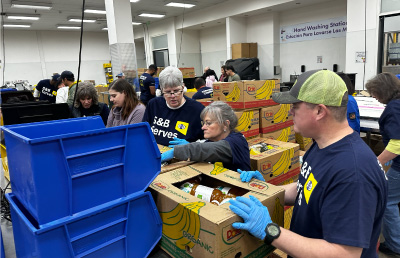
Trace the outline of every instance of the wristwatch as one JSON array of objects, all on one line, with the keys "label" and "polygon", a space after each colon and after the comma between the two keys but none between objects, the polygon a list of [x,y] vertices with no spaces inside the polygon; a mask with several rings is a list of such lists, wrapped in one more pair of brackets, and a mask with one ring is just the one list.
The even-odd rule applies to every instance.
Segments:
[{"label": "wristwatch", "polygon": [[265,229],[266,236],[264,240],[264,243],[268,245],[271,245],[272,242],[280,236],[281,231],[279,225],[276,225],[278,224],[272,222],[267,225]]}]

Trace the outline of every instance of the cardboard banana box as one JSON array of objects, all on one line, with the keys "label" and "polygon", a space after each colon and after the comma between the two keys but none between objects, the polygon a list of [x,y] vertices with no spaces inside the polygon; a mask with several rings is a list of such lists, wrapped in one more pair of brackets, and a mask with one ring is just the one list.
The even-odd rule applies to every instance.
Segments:
[{"label": "cardboard banana box", "polygon": [[294,127],[293,125],[276,131],[261,134],[261,138],[263,138],[275,140],[285,142],[291,142],[295,143],[296,142],[295,135]]},{"label": "cardboard banana box", "polygon": [[279,130],[293,125],[293,116],[288,112],[291,108],[291,104],[282,104],[280,105],[270,106],[262,108],[260,112],[260,133],[267,133]]},{"label": "cardboard banana box", "polygon": [[189,67],[191,68],[180,68],[178,69],[182,72],[183,78],[195,78],[195,71],[194,67]]},{"label": "cardboard banana box", "polygon": [[229,82],[219,82],[213,83],[213,97],[214,101],[223,101],[230,105],[232,108],[237,109],[253,108],[274,105],[278,104],[271,99],[272,93],[280,92],[280,85],[279,80],[275,79],[273,80],[249,80]]},{"label": "cardboard banana box", "polygon": [[[195,163],[194,161],[181,161],[174,159],[167,165],[163,165],[162,163],[161,172],[159,173],[164,173],[175,169],[189,165]],[[172,149],[167,146],[162,146],[164,145],[157,144],[158,147],[160,151],[160,153],[162,153],[166,151]]]},{"label": "cardboard banana box", "polygon": [[250,137],[255,136],[259,134],[259,124],[260,126],[259,119],[259,109],[253,109],[255,110],[239,111],[235,111],[235,113],[238,119],[238,124],[236,128],[235,129],[240,132],[246,137]]},{"label": "cardboard banana box", "polygon": [[244,257],[265,257],[276,248],[265,244],[244,230],[237,230],[232,227],[232,223],[243,220],[231,211],[228,203],[217,206],[182,191],[179,187],[189,179],[201,175],[202,179],[201,184],[210,185],[234,186],[246,191],[245,197],[252,195],[258,198],[269,210],[272,220],[282,226],[284,225],[284,189],[255,179],[248,183],[243,183],[240,179],[240,174],[209,163],[197,163],[159,175],[150,186],[155,201],[163,223],[161,247],[173,257],[191,257],[202,258],[217,257],[221,258]]},{"label": "cardboard banana box", "polygon": [[295,137],[296,141],[300,146],[300,149],[304,151],[307,151],[311,146],[313,142],[311,138],[304,137],[300,134],[299,133],[295,133]]},{"label": "cardboard banana box", "polygon": [[260,171],[266,181],[271,184],[278,185],[283,182],[292,178],[299,174],[300,170],[299,157],[299,145],[295,143],[283,142],[269,139],[261,138],[257,138],[248,140],[249,147],[262,142],[272,146],[273,148],[259,154],[255,155],[250,155],[251,169]]}]

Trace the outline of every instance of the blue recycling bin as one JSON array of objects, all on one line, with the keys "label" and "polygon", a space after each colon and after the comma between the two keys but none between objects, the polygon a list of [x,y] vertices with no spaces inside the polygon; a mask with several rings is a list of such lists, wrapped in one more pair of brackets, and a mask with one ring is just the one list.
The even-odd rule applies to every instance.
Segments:
[{"label": "blue recycling bin", "polygon": [[101,117],[90,117],[12,125],[2,127],[7,145],[7,150],[11,183],[13,193],[32,219],[32,224],[38,228],[45,228],[47,223],[65,218],[105,203],[145,190],[148,186],[160,172],[160,154],[148,123],[143,123],[109,128],[105,128]]},{"label": "blue recycling bin", "polygon": [[127,197],[121,198],[104,205],[81,212],[64,220],[52,222],[41,228],[34,225],[33,219],[13,193],[6,194],[10,204],[17,258],[29,258],[33,257],[50,258],[56,257],[61,258],[79,257],[92,258],[142,258],[147,256],[161,238],[162,230],[162,222],[150,192],[140,192]]}]

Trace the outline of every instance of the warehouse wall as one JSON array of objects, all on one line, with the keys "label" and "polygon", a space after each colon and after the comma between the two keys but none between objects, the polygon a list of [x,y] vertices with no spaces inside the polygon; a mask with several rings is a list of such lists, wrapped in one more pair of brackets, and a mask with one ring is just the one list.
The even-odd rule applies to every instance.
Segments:
[{"label": "warehouse wall", "polygon": [[279,23],[279,20],[274,21],[274,16],[272,13],[260,14],[262,15],[252,16],[247,18],[247,37],[246,42],[250,43],[253,42],[258,42],[258,56],[260,63],[260,79],[268,79],[273,78],[273,67],[275,55],[274,54],[274,22]]},{"label": "warehouse wall", "polygon": [[[289,81],[290,74],[301,74],[301,65],[305,65],[307,70],[320,69],[324,68],[332,70],[333,64],[338,64],[338,70],[341,71],[345,70],[346,60],[346,37],[341,37],[339,38],[333,38],[317,40],[280,44],[280,61],[282,72],[282,81]],[[284,12],[280,13],[281,26],[286,26],[300,24],[315,21],[325,20],[333,18],[346,16],[346,0],[338,0]],[[317,63],[317,56],[322,56],[322,63]]]},{"label": "warehouse wall", "polygon": [[221,76],[220,70],[221,62],[225,63],[227,59],[227,54],[226,47],[227,43],[226,36],[226,29],[225,25],[217,26],[200,30],[201,59],[202,65],[202,69],[207,66],[216,71],[217,76]]},{"label": "warehouse wall", "polygon": [[[71,70],[77,78],[79,47],[79,32],[39,31],[5,30],[5,81],[24,80],[28,80],[30,84],[34,85],[40,80],[48,78],[55,72],[61,73],[64,70]],[[82,58],[80,79],[85,80],[95,80],[96,84],[105,83],[105,75],[103,71],[103,63],[109,62],[110,58],[108,40],[106,32],[85,32],[83,39]]]},{"label": "warehouse wall", "polygon": [[137,67],[140,68],[147,68],[145,52],[144,40],[142,39],[138,39],[140,40],[135,40],[136,55],[137,61]]},{"label": "warehouse wall", "polygon": [[[182,30],[180,29],[176,31],[176,47],[177,59],[178,67],[194,67],[196,75],[201,75],[203,74],[201,66],[200,42],[199,31],[195,30],[184,29],[182,35]],[[182,38],[182,44],[180,43]]]}]

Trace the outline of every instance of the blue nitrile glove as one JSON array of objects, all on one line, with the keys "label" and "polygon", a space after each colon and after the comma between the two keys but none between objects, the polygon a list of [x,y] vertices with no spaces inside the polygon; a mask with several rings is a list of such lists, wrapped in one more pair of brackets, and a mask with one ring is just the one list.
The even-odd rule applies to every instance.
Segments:
[{"label": "blue nitrile glove", "polygon": [[177,145],[184,145],[190,143],[184,139],[179,139],[181,138],[174,137],[172,141],[169,142],[170,145],[168,147],[172,148]]},{"label": "blue nitrile glove", "polygon": [[244,182],[248,182],[253,178],[255,178],[262,181],[265,181],[264,177],[262,175],[259,171],[243,171],[239,169],[237,169],[237,173],[238,172],[241,174],[240,177],[243,183]]},{"label": "blue nitrile glove", "polygon": [[174,157],[174,149],[171,149],[161,154],[161,163],[172,160]]},{"label": "blue nitrile glove", "polygon": [[240,196],[235,198],[237,199],[229,201],[231,205],[229,207],[232,211],[244,219],[244,223],[236,222],[232,224],[233,228],[247,230],[251,234],[259,239],[264,240],[265,236],[266,236],[265,229],[268,224],[272,222],[267,208],[254,196],[250,195],[250,199]]}]

